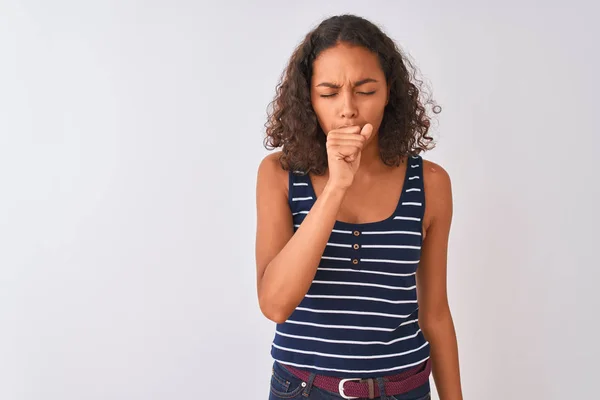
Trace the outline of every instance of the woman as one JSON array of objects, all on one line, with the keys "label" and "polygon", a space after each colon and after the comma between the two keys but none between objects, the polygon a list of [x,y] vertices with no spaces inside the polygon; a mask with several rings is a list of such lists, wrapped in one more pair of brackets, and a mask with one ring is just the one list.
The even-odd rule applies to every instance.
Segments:
[{"label": "woman", "polygon": [[281,151],[267,156],[259,166],[257,182],[257,227],[256,250],[258,299],[262,313],[277,324],[271,352],[274,359],[271,382],[270,399],[334,399],[339,398],[430,399],[429,375],[432,371],[441,400],[462,399],[456,338],[446,292],[446,259],[452,211],[451,181],[443,168],[418,156],[434,145],[427,134],[430,123],[407,66],[411,66],[390,38],[368,20],[350,15],[330,17],[309,33],[293,54],[278,89],[266,128],[266,146],[270,149],[282,147]]}]

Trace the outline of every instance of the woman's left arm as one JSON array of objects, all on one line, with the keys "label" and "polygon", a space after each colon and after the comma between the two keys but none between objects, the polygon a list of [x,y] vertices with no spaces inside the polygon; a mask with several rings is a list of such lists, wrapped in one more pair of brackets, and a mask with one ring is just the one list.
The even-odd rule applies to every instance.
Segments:
[{"label": "woman's left arm", "polygon": [[425,337],[430,344],[432,368],[432,372],[436,387],[441,400],[462,400],[457,339],[447,297],[447,257],[448,241],[453,211],[451,182],[448,174],[441,166],[424,160],[423,171],[426,201],[426,208],[424,220],[424,236],[421,259],[417,272],[417,285],[419,313],[419,324]]}]

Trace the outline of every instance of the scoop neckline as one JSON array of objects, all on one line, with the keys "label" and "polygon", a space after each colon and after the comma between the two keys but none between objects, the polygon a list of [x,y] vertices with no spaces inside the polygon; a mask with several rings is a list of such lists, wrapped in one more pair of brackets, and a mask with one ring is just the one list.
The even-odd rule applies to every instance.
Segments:
[{"label": "scoop neckline", "polygon": [[[402,205],[403,199],[405,198],[406,188],[408,182],[410,161],[411,157],[409,155],[406,159],[406,165],[404,177],[400,195],[396,206],[391,215],[384,219],[377,221],[361,223],[352,223],[335,219],[334,229],[336,227],[360,227],[362,228],[377,225],[385,224],[394,219]],[[318,198],[311,179],[310,174],[306,174],[307,182],[309,190],[315,201],[316,202]]]}]

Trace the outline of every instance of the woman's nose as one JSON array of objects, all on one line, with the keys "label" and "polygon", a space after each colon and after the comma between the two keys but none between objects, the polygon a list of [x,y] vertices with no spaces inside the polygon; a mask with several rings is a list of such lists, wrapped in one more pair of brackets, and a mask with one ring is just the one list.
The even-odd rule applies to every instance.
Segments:
[{"label": "woman's nose", "polygon": [[340,118],[350,119],[355,118],[357,114],[357,109],[352,93],[347,93],[343,95],[343,101]]}]

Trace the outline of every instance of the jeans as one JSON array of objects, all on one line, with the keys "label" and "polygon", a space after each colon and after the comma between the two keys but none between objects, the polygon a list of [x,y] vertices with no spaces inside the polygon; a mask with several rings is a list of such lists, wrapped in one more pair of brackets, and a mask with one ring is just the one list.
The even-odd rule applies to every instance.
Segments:
[{"label": "jeans", "polygon": [[[296,377],[288,371],[280,364],[276,361],[274,361],[270,386],[270,393],[269,400],[292,399],[321,400],[339,400],[344,398],[338,393],[329,391],[313,386],[311,382],[305,382]],[[393,396],[388,395],[375,398],[382,400],[430,400],[430,385],[427,383],[406,393]]]}]

